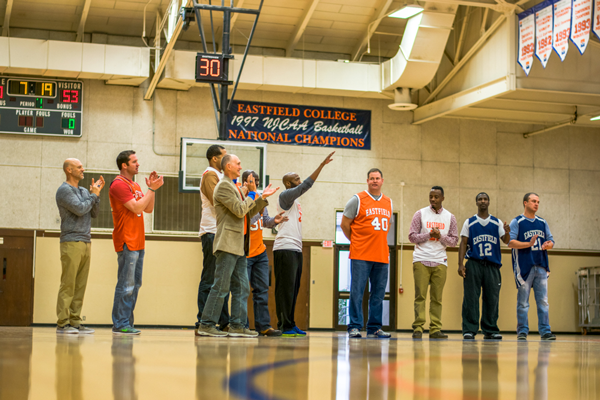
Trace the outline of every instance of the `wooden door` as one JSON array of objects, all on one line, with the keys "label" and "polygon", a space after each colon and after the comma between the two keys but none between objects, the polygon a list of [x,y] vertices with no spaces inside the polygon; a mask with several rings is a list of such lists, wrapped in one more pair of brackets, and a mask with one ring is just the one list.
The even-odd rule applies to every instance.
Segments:
[{"label": "wooden door", "polygon": [[0,326],[30,326],[33,318],[33,257],[34,231],[0,230],[0,285]]},{"label": "wooden door", "polygon": [[[304,244],[303,251],[303,263],[300,290],[298,295],[295,313],[296,324],[300,329],[305,330],[309,328],[309,304],[310,270],[310,246]],[[271,325],[276,329],[278,320],[276,312],[275,295],[275,282],[273,248],[273,241],[265,241],[267,249],[267,253],[269,260],[269,273],[270,279],[268,304],[269,308],[269,312],[271,319]],[[252,292],[248,299],[248,316],[251,329],[254,329],[254,314],[252,298]]]}]

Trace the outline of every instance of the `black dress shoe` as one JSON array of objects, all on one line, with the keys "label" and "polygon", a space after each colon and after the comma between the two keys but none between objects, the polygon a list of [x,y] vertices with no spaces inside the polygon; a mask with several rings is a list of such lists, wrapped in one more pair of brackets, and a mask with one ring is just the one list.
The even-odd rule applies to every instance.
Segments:
[{"label": "black dress shoe", "polygon": [[430,339],[447,339],[448,337],[448,335],[444,334],[440,331],[435,331],[437,332],[430,333],[429,336]]},{"label": "black dress shoe", "polygon": [[422,339],[422,331],[414,331],[412,335],[412,338],[415,339]]}]

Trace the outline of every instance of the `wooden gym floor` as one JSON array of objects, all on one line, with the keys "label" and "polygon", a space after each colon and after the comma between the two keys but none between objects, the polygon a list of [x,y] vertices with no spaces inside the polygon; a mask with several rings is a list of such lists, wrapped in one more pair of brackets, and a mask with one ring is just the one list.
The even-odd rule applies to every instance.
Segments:
[{"label": "wooden gym floor", "polygon": [[532,334],[527,342],[517,342],[515,334],[506,335],[502,341],[483,341],[480,334],[476,341],[464,342],[460,334],[451,334],[448,341],[412,340],[409,333],[394,333],[391,340],[365,339],[348,339],[343,332],[310,332],[306,338],[215,339],[194,337],[192,330],[143,329],[139,337],[113,336],[109,329],[103,328],[88,336],[57,336],[54,328],[19,328],[1,327],[0,332],[0,400],[41,399],[47,400],[96,399],[130,400],[135,399],[311,399],[561,399],[600,399],[600,336],[559,335],[557,342],[540,342],[538,334]]}]

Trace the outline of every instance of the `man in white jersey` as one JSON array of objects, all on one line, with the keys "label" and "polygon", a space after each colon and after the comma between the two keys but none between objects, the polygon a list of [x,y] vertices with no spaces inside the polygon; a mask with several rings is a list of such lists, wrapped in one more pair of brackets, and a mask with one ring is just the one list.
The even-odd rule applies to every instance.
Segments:
[{"label": "man in white jersey", "polygon": [[409,241],[415,244],[413,255],[413,269],[415,284],[415,300],[414,304],[415,320],[412,326],[414,331],[412,337],[416,339],[421,339],[426,318],[426,298],[428,289],[430,286],[430,324],[429,335],[430,339],[445,339],[449,337],[441,332],[442,296],[446,278],[447,261],[446,246],[456,246],[458,242],[458,233],[456,217],[443,208],[444,192],[443,188],[439,186],[433,186],[429,195],[430,205],[416,212],[412,220],[409,235]]},{"label": "man in white jersey", "polygon": [[[216,265],[216,258],[213,253],[213,245],[214,239],[217,229],[216,213],[213,201],[213,196],[215,187],[223,177],[221,166],[221,160],[226,154],[226,149],[222,146],[216,144],[209,147],[207,151],[206,156],[209,162],[209,166],[204,172],[201,179],[200,190],[202,212],[201,217],[199,235],[201,239],[203,254],[203,267],[198,292],[198,310],[195,334],[198,336],[198,329],[205,304],[213,284]],[[228,303],[229,299],[229,294],[225,298],[219,321],[219,327],[224,330],[229,323]]]},{"label": "man in white jersey", "polygon": [[294,316],[296,302],[299,290],[302,271],[302,234],[301,227],[302,213],[298,198],[311,188],[324,166],[330,163],[335,152],[331,152],[313,173],[303,183],[298,174],[291,172],[283,176],[283,183],[286,189],[280,194],[278,202],[278,212],[284,212],[283,216],[289,219],[279,224],[278,233],[274,242],[273,252],[274,256],[274,271],[276,280],[275,289],[276,310],[278,319],[278,330],[283,332],[282,336],[290,337],[305,336],[306,332],[299,329],[296,325]]}]

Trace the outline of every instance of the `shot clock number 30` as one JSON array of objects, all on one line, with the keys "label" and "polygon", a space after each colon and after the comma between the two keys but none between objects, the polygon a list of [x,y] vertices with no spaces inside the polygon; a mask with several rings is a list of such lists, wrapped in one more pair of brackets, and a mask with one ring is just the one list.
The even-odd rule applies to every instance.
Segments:
[{"label": "shot clock number 30", "polygon": [[196,60],[196,82],[215,83],[223,83],[228,81],[228,71],[223,70],[223,55],[217,54],[213,54],[197,53]]},{"label": "shot clock number 30", "polygon": [[25,78],[5,77],[0,76],[0,133],[71,137],[81,137],[82,131],[82,105],[83,83],[79,81],[62,81]]}]

